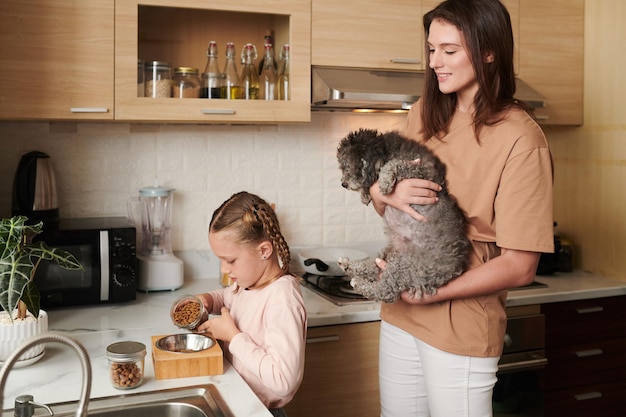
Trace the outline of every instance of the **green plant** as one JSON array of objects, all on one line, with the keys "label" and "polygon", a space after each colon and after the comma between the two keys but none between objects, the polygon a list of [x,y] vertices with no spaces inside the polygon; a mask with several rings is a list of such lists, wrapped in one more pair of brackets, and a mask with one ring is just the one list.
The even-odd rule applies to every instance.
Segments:
[{"label": "green plant", "polygon": [[34,317],[39,317],[40,303],[40,294],[33,280],[36,270],[42,260],[53,261],[65,269],[83,269],[77,259],[69,252],[59,248],[50,248],[42,241],[33,241],[33,237],[42,232],[43,222],[32,225],[27,225],[28,218],[24,216],[15,216],[11,218],[3,218],[0,223],[0,306],[9,313],[9,316],[13,322],[12,312],[17,308],[17,318],[24,319],[29,310]]}]

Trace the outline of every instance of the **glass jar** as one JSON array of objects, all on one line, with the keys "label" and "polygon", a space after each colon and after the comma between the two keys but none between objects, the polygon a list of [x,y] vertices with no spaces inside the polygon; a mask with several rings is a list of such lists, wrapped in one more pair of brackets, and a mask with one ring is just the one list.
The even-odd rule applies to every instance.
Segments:
[{"label": "glass jar", "polygon": [[203,303],[198,297],[191,295],[185,295],[174,302],[170,311],[170,315],[173,323],[178,327],[183,329],[192,330],[196,328],[207,316]]},{"label": "glass jar", "polygon": [[146,347],[143,343],[131,341],[115,342],[108,346],[106,351],[106,355],[109,365],[110,380],[114,388],[121,389],[131,389],[140,385],[143,381],[144,369],[144,361],[146,353]]},{"label": "glass jar", "polygon": [[199,75],[199,71],[197,68],[185,67],[176,67],[173,82],[174,98],[200,98],[200,93],[202,85]]},{"label": "glass jar", "polygon": [[153,98],[167,98],[172,96],[172,79],[171,66],[169,63],[160,61],[151,61],[145,63],[145,96]]}]

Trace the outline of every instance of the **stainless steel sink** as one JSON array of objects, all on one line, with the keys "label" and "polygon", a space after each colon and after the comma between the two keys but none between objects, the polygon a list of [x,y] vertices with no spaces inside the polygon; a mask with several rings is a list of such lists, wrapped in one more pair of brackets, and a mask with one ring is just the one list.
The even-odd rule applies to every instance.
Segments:
[{"label": "stainless steel sink", "polygon": [[[95,417],[234,417],[216,387],[212,384],[139,393],[126,393],[116,396],[90,399],[88,405],[88,416]],[[61,417],[74,416],[78,401],[52,404],[47,404],[53,411],[55,417]],[[13,410],[3,412],[2,417],[13,417]]]}]

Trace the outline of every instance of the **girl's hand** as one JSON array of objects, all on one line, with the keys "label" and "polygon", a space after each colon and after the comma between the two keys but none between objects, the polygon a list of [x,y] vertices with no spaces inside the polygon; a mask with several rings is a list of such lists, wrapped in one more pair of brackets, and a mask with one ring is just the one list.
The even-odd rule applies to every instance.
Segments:
[{"label": "girl's hand", "polygon": [[217,339],[229,342],[240,332],[228,310],[226,307],[222,307],[221,312],[221,316],[215,317],[208,320],[198,327],[198,330],[208,333]]},{"label": "girl's hand", "polygon": [[397,183],[392,193],[386,195],[382,195],[377,181],[370,189],[370,194],[375,210],[382,216],[387,205],[394,207],[408,214],[412,217],[421,221],[426,221],[425,217],[415,211],[411,206],[412,204],[421,205],[433,204],[438,201],[437,192],[441,191],[442,187],[438,184],[431,181],[420,179],[405,179]]},{"label": "girl's hand", "polygon": [[201,294],[196,294],[195,296],[201,300],[204,306],[206,311],[211,312],[213,309],[213,300],[212,296],[207,293],[203,293]]}]

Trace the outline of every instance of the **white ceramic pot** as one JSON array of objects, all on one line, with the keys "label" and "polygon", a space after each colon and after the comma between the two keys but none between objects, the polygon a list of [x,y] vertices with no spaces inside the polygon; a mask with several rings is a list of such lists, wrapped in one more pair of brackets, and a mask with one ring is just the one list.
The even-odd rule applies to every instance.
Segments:
[{"label": "white ceramic pot", "polygon": [[[0,312],[0,362],[4,362],[24,341],[34,336],[48,331],[48,316],[45,310],[40,310],[39,319],[34,319],[30,312],[25,320],[15,320],[11,325],[8,317],[8,313],[4,311]],[[46,347],[42,344],[33,347],[24,353],[19,359],[17,365],[21,362],[28,363],[33,362],[42,356]]]}]

